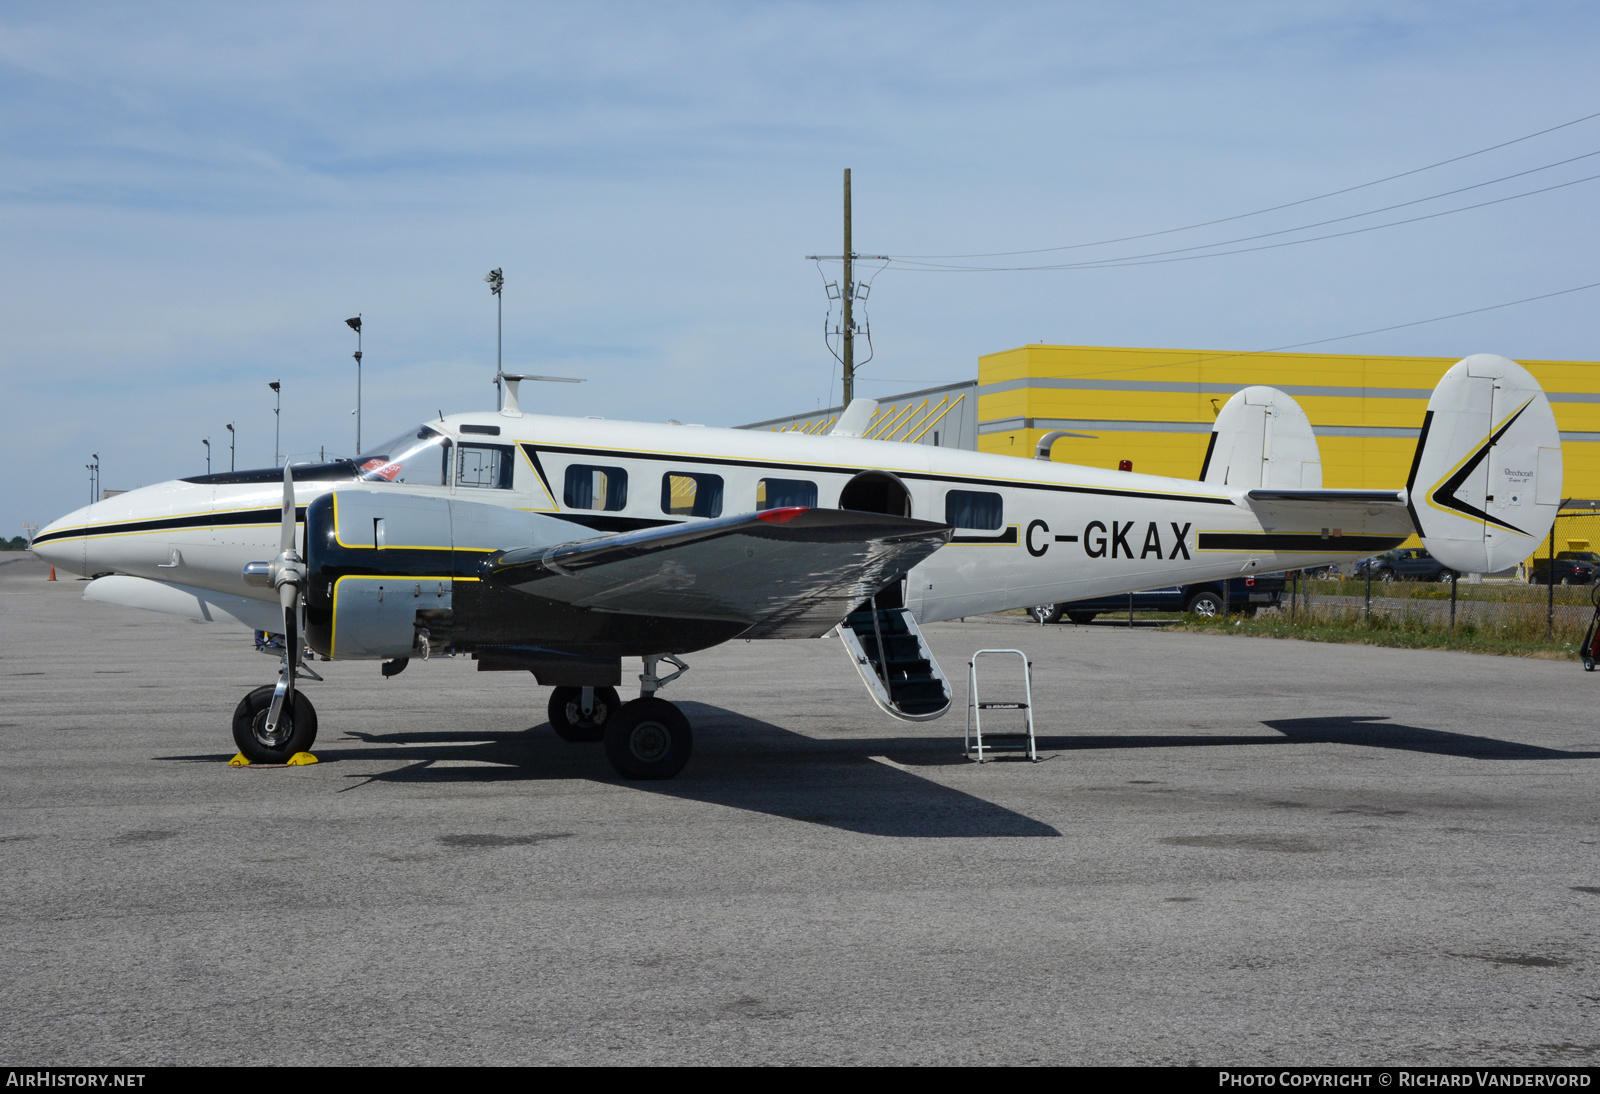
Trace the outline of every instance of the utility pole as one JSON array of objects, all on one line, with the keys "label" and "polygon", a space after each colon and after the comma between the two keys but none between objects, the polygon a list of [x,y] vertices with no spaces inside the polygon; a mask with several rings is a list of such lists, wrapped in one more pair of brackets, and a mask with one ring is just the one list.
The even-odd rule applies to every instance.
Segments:
[{"label": "utility pole", "polygon": [[269,388],[275,392],[275,447],[274,466],[278,466],[280,462],[281,420],[281,381],[269,382]]},{"label": "utility pole", "polygon": [[846,167],[843,174],[843,276],[841,285],[842,333],[842,348],[843,406],[848,407],[854,396],[853,256],[852,247],[852,224],[851,171]]},{"label": "utility pole", "polygon": [[346,323],[356,332],[358,339],[358,348],[353,355],[357,365],[358,373],[358,402],[356,410],[357,426],[355,455],[360,455],[362,450],[361,445],[361,373],[362,351],[361,347],[362,333],[362,322],[360,312],[357,317],[347,319]]},{"label": "utility pole", "polygon": [[805,256],[811,260],[843,258],[843,277],[838,287],[841,303],[842,370],[843,382],[843,405],[847,408],[854,397],[854,343],[856,328],[853,318],[853,303],[857,296],[858,288],[853,279],[853,266],[856,259],[889,260],[887,255],[860,255],[853,251],[852,220],[851,170],[847,167],[843,172],[843,252],[841,256]]},{"label": "utility pole", "polygon": [[503,372],[502,352],[503,302],[502,290],[504,281],[502,268],[494,268],[483,278],[489,285],[497,303],[497,368],[494,382],[497,389],[497,411],[504,409],[502,380]]}]

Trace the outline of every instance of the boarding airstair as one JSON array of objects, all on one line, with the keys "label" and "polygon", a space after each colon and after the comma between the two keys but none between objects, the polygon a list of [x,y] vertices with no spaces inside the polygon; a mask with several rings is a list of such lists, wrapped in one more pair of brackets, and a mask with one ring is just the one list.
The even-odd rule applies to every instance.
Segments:
[{"label": "boarding airstair", "polygon": [[895,718],[923,722],[941,717],[951,706],[952,690],[909,610],[903,607],[880,607],[876,598],[863,602],[837,629],[846,649],[878,707]]}]

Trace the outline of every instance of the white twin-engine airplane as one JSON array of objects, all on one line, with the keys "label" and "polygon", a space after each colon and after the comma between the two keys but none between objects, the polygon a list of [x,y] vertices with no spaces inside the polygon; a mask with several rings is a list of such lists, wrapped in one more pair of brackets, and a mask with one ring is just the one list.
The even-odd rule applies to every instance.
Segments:
[{"label": "white twin-engine airplane", "polygon": [[[482,670],[526,670],[550,686],[549,722],[567,740],[599,740],[624,778],[671,778],[692,748],[689,722],[656,692],[687,668],[678,656],[739,638],[814,638],[837,631],[875,702],[892,716],[919,721],[944,714],[953,697],[918,624],[1022,606],[1351,560],[1392,548],[1415,530],[1444,565],[1462,573],[1496,571],[1529,556],[1550,529],[1562,495],[1560,438],[1546,394],[1518,363],[1482,354],[1453,365],[1433,392],[1405,488],[1323,490],[1317,445],[1305,413],[1284,393],[1258,386],[1234,394],[1217,419],[1200,482],[1049,462],[1050,436],[1035,460],[859,438],[876,405],[856,400],[828,436],[538,416],[518,409],[518,377],[507,377],[505,410],[439,417],[352,461],[203,476],[142,488],[73,512],[36,535],[33,551],[58,567],[93,577],[85,598],[256,628],[283,657],[278,683],[253,690],[236,707],[232,729],[241,754],[253,762],[283,762],[312,746],[317,718],[296,677],[319,678],[301,659],[306,645],[327,659],[381,660],[387,677],[431,653],[471,654]],[[616,691],[623,657],[642,657],[641,698],[622,704]]]}]

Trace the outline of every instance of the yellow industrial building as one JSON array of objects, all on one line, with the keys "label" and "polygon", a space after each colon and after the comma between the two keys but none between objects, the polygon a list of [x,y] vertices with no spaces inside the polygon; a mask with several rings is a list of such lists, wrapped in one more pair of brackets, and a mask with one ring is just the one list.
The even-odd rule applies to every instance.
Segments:
[{"label": "yellow industrial building", "polygon": [[[978,451],[1032,457],[1038,438],[1055,429],[1093,435],[1056,441],[1052,454],[1056,461],[1113,468],[1128,459],[1136,472],[1197,479],[1214,419],[1231,395],[1258,383],[1286,391],[1305,409],[1317,437],[1323,461],[1323,486],[1330,488],[1379,488],[1404,486],[1431,390],[1457,358],[1283,353],[1233,353],[1190,350],[1067,346],[1033,344],[980,357],[977,385]],[[1564,497],[1600,499],[1600,362],[1519,360],[1546,388],[1563,441]],[[1556,549],[1591,549],[1590,519],[1558,522]]]}]

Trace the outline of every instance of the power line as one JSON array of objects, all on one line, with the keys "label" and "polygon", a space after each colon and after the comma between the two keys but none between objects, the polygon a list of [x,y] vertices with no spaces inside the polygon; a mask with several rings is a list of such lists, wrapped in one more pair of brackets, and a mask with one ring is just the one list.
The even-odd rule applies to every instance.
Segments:
[{"label": "power line", "polygon": [[902,259],[964,259],[1023,255],[1084,248],[1145,239],[1222,224],[1274,212],[1368,188],[1458,162],[1520,143],[1600,117],[1599,111],[1539,131],[1420,167],[1341,189],[1254,211],[1169,229],[1097,241],[1051,247],[988,253],[898,256]]},{"label": "power line", "polygon": [[[1597,174],[1537,189],[1452,209],[1349,230],[1271,244],[1198,254],[1183,254],[1173,251],[1081,262],[1033,266],[1004,266],[903,265],[898,268],[911,272],[948,273],[963,272],[1024,272],[1081,269],[1104,269],[1188,261],[1274,249],[1354,235],[1396,226],[1420,222],[1458,213],[1478,209],[1548,192],[1599,179]],[[1177,257],[1158,257],[1163,255],[1177,255]],[[1208,246],[1226,246],[1219,243]]]},{"label": "power line", "polygon": [[1144,254],[1088,261],[1077,265],[1087,266],[1100,263],[1114,264],[1129,260],[1206,250],[1313,229],[1404,208],[1500,183],[1600,155],[1598,150],[1490,180],[1427,196],[1378,208],[1312,223],[1213,243]]},{"label": "power line", "polygon": [[1600,287],[1600,281],[1583,285],[1493,305],[1481,307],[1437,317],[1389,326],[1365,331],[1263,350],[1257,352],[1278,352],[1412,327],[1486,312]]},{"label": "power line", "polygon": [[1166,368],[1193,359],[1202,364],[1210,364],[1216,361],[1265,353],[1281,352],[1434,323],[1487,312],[1566,295],[1600,287],[1600,281],[1435,317],[1298,343],[1256,350],[1214,354],[1202,352],[1197,356],[1186,354],[1182,359],[1083,373],[1084,377],[1115,375],[1157,368]]}]

